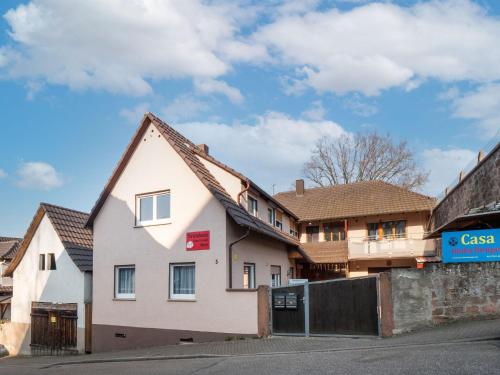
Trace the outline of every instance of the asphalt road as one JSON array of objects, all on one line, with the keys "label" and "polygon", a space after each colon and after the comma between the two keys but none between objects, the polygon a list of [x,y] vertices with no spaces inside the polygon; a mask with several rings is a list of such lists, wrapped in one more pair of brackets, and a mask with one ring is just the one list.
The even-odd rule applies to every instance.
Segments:
[{"label": "asphalt road", "polygon": [[288,354],[271,354],[195,359],[156,360],[121,362],[74,364],[43,368],[44,362],[24,361],[0,361],[0,375],[46,374],[55,375],[62,374],[81,375],[85,374],[100,375],[129,375],[146,374],[150,375],[181,374],[304,374],[308,375],[321,374],[396,374],[400,375],[419,374],[500,374],[500,340],[494,341],[468,342],[420,345],[407,345],[398,347],[363,349],[348,349],[340,351],[319,351]]}]

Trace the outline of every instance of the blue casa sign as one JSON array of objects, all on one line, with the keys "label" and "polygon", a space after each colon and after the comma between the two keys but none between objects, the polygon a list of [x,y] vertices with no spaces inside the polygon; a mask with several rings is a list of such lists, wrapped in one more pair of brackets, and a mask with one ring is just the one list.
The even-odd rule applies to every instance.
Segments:
[{"label": "blue casa sign", "polygon": [[442,263],[482,262],[500,261],[500,229],[489,229],[487,230],[477,230],[454,232],[446,232],[442,233]]}]

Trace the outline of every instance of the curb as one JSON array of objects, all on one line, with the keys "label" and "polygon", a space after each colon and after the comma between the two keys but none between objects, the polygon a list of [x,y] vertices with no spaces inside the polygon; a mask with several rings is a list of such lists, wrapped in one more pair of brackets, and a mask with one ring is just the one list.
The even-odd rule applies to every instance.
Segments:
[{"label": "curb", "polygon": [[47,369],[59,366],[65,366],[87,364],[130,362],[155,361],[181,360],[192,359],[202,359],[219,358],[223,359],[230,358],[255,357],[262,356],[287,355],[315,353],[336,352],[357,351],[361,350],[394,349],[409,347],[434,346],[468,344],[474,344],[479,342],[500,341],[500,337],[496,336],[488,336],[488,337],[469,339],[463,339],[439,342],[414,343],[394,345],[380,345],[363,347],[345,348],[337,348],[293,351],[277,352],[266,352],[247,354],[205,354],[183,355],[161,356],[163,355],[154,356],[134,357],[112,358],[95,359],[75,361],[59,362],[53,363],[39,368],[42,369]]}]

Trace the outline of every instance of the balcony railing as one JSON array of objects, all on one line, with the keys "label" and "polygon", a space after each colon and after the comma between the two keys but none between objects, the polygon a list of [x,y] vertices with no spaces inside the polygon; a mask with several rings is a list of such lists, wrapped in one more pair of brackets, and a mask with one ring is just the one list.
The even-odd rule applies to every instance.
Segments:
[{"label": "balcony railing", "polygon": [[436,256],[436,244],[434,239],[423,239],[421,235],[406,235],[405,237],[376,239],[370,238],[349,238],[348,244],[349,259],[376,259],[399,258],[404,258],[422,256]]}]

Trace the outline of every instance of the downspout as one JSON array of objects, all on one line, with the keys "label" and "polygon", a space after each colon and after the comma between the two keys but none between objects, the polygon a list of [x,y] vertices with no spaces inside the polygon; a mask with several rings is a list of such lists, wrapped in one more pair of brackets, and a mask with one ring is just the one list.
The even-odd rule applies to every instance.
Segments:
[{"label": "downspout", "polygon": [[[233,250],[233,246],[237,243],[243,240],[249,236],[250,232],[250,227],[247,227],[247,232],[241,237],[234,241],[229,244],[229,251],[228,249],[229,255],[228,267],[229,281],[229,289],[232,289],[233,280],[232,277]],[[244,208],[241,203],[241,196],[250,189],[251,183],[250,185],[250,180],[246,179],[245,183],[247,185],[246,186],[243,190],[238,193],[237,197],[237,201],[238,205],[244,209]]]},{"label": "downspout", "polygon": [[241,203],[241,196],[250,189],[251,183],[250,185],[250,180],[247,179],[245,182],[246,183],[246,187],[241,191],[238,193],[237,197],[237,201],[238,205],[242,206]]},{"label": "downspout", "polygon": [[229,259],[228,264],[229,284],[229,289],[232,289],[232,271],[233,255],[232,249],[233,251],[233,245],[243,240],[249,236],[250,232],[250,227],[248,227],[246,233],[241,237],[229,244]]}]

